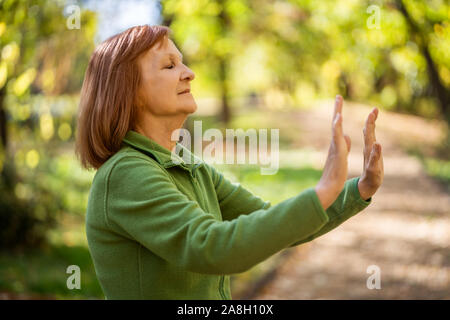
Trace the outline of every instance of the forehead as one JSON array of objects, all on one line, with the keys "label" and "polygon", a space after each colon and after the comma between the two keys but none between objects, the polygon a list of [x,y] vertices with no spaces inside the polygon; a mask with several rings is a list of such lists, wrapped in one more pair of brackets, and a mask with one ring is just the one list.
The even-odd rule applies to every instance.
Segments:
[{"label": "forehead", "polygon": [[146,55],[150,58],[156,58],[156,60],[159,60],[164,59],[170,55],[168,54],[172,54],[179,57],[183,57],[181,53],[177,48],[171,39],[164,37],[164,39],[157,44],[155,45],[149,50],[148,51]]}]

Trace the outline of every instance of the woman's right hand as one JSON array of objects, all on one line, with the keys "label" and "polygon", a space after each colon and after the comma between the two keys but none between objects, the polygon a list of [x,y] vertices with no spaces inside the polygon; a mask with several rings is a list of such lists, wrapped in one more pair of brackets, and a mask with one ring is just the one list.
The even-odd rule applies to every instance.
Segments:
[{"label": "woman's right hand", "polygon": [[336,98],[333,118],[332,123],[332,137],[327,159],[324,168],[321,178],[315,188],[315,190],[324,210],[326,210],[337,198],[342,190],[347,179],[348,167],[348,156],[351,146],[351,141],[349,136],[343,133],[343,123],[342,112],[343,98],[338,94]]}]

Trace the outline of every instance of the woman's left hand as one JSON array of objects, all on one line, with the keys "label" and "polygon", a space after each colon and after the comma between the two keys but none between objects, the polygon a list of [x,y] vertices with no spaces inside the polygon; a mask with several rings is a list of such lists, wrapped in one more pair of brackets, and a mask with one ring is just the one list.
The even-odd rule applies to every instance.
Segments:
[{"label": "woman's left hand", "polygon": [[375,122],[377,118],[379,110],[375,107],[367,118],[364,129],[363,129],[365,145],[364,150],[364,167],[363,173],[358,183],[359,193],[364,200],[367,200],[373,196],[382,183],[384,175],[384,169],[381,148],[381,144],[376,141],[375,134]]}]

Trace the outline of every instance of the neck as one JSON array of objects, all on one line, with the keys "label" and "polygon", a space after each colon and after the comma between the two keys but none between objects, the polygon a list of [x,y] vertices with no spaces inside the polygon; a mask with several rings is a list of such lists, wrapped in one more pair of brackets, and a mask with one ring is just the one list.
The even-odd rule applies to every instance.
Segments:
[{"label": "neck", "polygon": [[139,133],[153,140],[165,148],[172,152],[179,138],[179,132],[172,138],[172,133],[176,130],[181,128],[187,117],[187,114],[181,114],[173,116],[156,116],[147,112],[146,114],[142,116],[141,121],[136,125],[135,130]]}]

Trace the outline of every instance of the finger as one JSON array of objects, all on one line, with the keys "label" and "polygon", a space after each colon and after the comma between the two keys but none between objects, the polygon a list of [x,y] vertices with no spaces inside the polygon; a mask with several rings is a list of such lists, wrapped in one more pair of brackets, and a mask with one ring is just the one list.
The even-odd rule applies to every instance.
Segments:
[{"label": "finger", "polygon": [[334,140],[338,143],[339,143],[342,136],[343,136],[343,131],[342,124],[343,120],[342,115],[343,114],[337,113],[336,117],[333,123],[332,133]]},{"label": "finger", "polygon": [[376,107],[375,107],[371,110],[371,114],[372,112],[375,116],[375,121],[377,118],[379,113],[379,109]]},{"label": "finger", "polygon": [[376,140],[375,129],[375,122],[378,115],[378,109],[374,108],[371,113],[367,117],[364,129],[363,128],[365,147],[365,153],[366,159],[368,159],[373,146],[373,144]]},{"label": "finger", "polygon": [[342,118],[342,108],[343,100],[342,96],[336,94],[335,103],[333,116],[332,129],[332,135],[335,141],[338,142],[343,133],[342,124],[343,119]]},{"label": "finger", "polygon": [[348,152],[350,152],[351,148],[351,140],[349,136],[348,135],[344,135],[345,140],[347,145]]},{"label": "finger", "polygon": [[372,145],[376,139],[375,134],[375,122],[378,116],[378,109],[374,108],[369,114],[366,120],[364,130],[365,144],[369,147],[369,151],[371,149]]},{"label": "finger", "polygon": [[333,117],[333,121],[335,120],[338,113],[342,113],[342,110],[343,100],[342,96],[338,95],[336,95],[335,102]]}]

